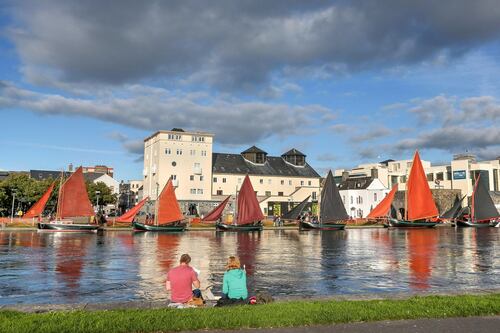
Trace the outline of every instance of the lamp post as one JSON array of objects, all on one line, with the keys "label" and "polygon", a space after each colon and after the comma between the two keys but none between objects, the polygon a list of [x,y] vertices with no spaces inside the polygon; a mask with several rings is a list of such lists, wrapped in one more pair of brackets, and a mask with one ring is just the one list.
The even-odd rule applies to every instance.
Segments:
[{"label": "lamp post", "polygon": [[12,199],[11,216],[10,223],[11,221],[11,225],[13,223],[14,209],[15,203],[16,191],[13,191],[12,194],[13,198]]},{"label": "lamp post", "polygon": [[100,212],[99,205],[99,196],[101,192],[97,190],[96,192],[95,190],[96,198],[97,211],[98,213]]}]

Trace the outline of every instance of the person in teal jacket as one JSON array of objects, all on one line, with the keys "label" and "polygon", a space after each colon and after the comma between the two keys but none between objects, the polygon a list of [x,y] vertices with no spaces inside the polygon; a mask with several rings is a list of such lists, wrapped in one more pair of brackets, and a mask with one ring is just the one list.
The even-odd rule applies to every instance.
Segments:
[{"label": "person in teal jacket", "polygon": [[239,258],[234,256],[230,256],[226,267],[227,269],[224,274],[223,281],[223,294],[228,298],[232,300],[246,300],[248,297],[248,293],[246,281],[246,271],[242,269]]}]

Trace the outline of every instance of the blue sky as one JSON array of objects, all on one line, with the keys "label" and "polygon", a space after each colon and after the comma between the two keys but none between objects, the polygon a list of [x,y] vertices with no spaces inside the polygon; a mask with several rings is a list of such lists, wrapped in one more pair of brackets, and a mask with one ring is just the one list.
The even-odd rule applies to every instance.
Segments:
[{"label": "blue sky", "polygon": [[383,160],[411,158],[414,149],[420,149],[422,158],[437,163],[449,162],[453,154],[467,151],[476,153],[480,159],[492,159],[500,155],[500,82],[500,9],[492,1],[455,1],[453,5],[424,1],[405,3],[388,0],[386,6],[374,6],[369,0],[352,3],[341,1],[265,1],[213,2],[209,8],[201,1],[161,2],[95,1],[78,2],[53,0],[41,4],[36,1],[0,1],[0,115],[3,122],[0,131],[0,170],[61,169],[72,163],[76,165],[105,164],[114,167],[118,179],[139,179],[142,171],[141,140],[156,130],[178,127],[215,132],[215,152],[239,152],[254,144],[276,156],[293,147],[305,152],[309,163],[321,173],[330,168],[353,167],[361,163]]}]

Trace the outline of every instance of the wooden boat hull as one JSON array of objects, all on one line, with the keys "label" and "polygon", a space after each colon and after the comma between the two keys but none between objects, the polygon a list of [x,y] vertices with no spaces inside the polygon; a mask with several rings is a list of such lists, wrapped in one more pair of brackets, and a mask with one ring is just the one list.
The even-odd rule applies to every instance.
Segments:
[{"label": "wooden boat hull", "polygon": [[384,224],[384,227],[389,228],[389,227],[402,228],[431,228],[436,226],[439,222],[428,222],[424,221],[420,222],[414,222],[402,220],[398,220],[390,218],[386,224]]},{"label": "wooden boat hull", "polygon": [[346,225],[345,224],[337,223],[313,223],[302,221],[299,223],[301,229],[312,230],[322,230],[329,231],[344,230]]},{"label": "wooden boat hull", "polygon": [[469,221],[460,220],[456,220],[455,223],[457,227],[471,227],[480,228],[494,226],[487,222],[480,223]]},{"label": "wooden boat hull", "polygon": [[60,223],[53,221],[51,222],[40,222],[36,225],[39,231],[50,231],[73,232],[96,232],[99,228],[99,226],[94,224],[84,224],[64,223]]},{"label": "wooden boat hull", "polygon": [[231,225],[220,223],[216,223],[215,226],[216,226],[216,230],[223,231],[247,232],[250,231],[260,231],[264,228],[261,224],[257,225]]},{"label": "wooden boat hull", "polygon": [[179,224],[175,225],[150,225],[137,222],[133,222],[132,225],[135,231],[142,231],[163,232],[181,232],[185,231],[187,225],[184,223]]}]

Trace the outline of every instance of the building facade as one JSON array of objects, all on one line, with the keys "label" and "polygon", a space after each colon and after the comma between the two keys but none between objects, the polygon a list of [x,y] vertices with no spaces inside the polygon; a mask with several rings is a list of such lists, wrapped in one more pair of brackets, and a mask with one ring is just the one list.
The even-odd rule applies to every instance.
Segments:
[{"label": "building facade", "polygon": [[339,191],[347,213],[352,218],[365,218],[371,211],[374,208],[383,200],[389,191],[387,187],[383,185],[379,179],[370,177],[353,177],[342,181],[339,185]]},{"label": "building facade", "polygon": [[[460,155],[455,155],[450,164],[444,165],[433,165],[428,161],[422,160],[422,164],[427,177],[428,182],[431,189],[456,189],[460,190],[462,194],[470,197],[473,191],[476,179],[479,175],[487,179],[488,191],[497,192],[500,190],[500,158],[488,161],[477,161],[474,155],[462,154]],[[398,190],[405,190],[407,180],[412,164],[412,160],[389,160],[378,163],[364,164],[350,170],[340,169],[335,171],[335,177],[338,179],[355,176],[359,177],[366,176],[372,176],[380,180],[383,185],[389,188],[398,183]]]},{"label": "building facade", "polygon": [[213,134],[202,132],[187,132],[180,129],[174,129],[170,131],[159,131],[144,140],[143,195],[155,200],[170,177],[176,189],[176,195],[181,205],[181,209],[187,214],[196,214],[203,215],[228,196],[233,196],[227,209],[234,212],[236,198],[245,176],[249,175],[264,215],[281,215],[287,211],[295,204],[310,196],[313,202],[317,200],[320,190],[320,177],[314,169],[306,163],[306,156],[294,148],[280,156],[270,156],[264,151],[254,146],[238,154],[213,153]]}]

